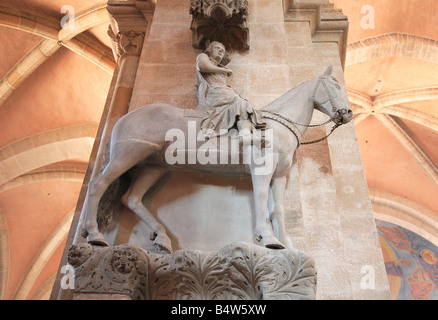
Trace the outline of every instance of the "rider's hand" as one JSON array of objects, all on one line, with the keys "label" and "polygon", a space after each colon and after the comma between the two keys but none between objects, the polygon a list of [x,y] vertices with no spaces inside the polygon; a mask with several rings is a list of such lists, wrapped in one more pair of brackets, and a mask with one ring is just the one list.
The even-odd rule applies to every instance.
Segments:
[{"label": "rider's hand", "polygon": [[225,67],[222,69],[224,69],[224,73],[227,74],[228,77],[232,76],[233,72],[232,70]]}]

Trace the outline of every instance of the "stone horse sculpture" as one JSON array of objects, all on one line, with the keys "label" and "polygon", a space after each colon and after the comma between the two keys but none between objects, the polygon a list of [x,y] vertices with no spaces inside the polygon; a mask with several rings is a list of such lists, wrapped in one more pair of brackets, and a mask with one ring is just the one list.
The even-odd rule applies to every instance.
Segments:
[{"label": "stone horse sculpture", "polygon": [[[347,97],[336,80],[331,74],[333,68],[329,67],[323,75],[303,83],[289,91],[268,105],[261,109],[263,116],[273,133],[271,163],[261,162],[253,162],[244,166],[229,166],[228,173],[251,175],[254,196],[255,238],[260,245],[274,249],[282,249],[289,245],[284,226],[284,207],[283,202],[288,174],[291,170],[294,154],[301,142],[301,138],[311,121],[314,108],[328,115],[335,124],[333,129],[352,120],[352,114]],[[186,133],[188,120],[196,121],[198,130],[202,117],[190,118],[187,111],[167,104],[151,104],[135,110],[120,118],[112,132],[110,148],[110,159],[106,167],[90,183],[84,206],[85,221],[82,235],[87,238],[88,242],[95,245],[108,245],[97,224],[97,214],[99,201],[110,184],[128,171],[140,171],[132,176],[133,180],[128,190],[121,199],[122,203],[140,217],[152,230],[150,238],[157,250],[172,253],[171,243],[164,226],[142,205],[142,197],[168,170],[184,170],[184,165],[172,166],[164,161],[164,155],[169,144],[166,140],[166,132],[175,127]],[[192,164],[190,170],[207,171],[220,174],[228,172],[224,164],[209,165]],[[268,213],[268,198],[271,193],[275,204],[272,211]],[[272,170],[266,170],[264,174],[256,174],[256,169],[262,169],[268,165],[272,166]],[[250,145],[244,152],[252,152],[255,147]]]}]

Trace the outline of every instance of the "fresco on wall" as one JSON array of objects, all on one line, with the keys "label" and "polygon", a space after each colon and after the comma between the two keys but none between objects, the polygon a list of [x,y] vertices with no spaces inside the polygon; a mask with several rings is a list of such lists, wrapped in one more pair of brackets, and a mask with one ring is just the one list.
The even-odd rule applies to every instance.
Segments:
[{"label": "fresco on wall", "polygon": [[386,222],[380,220],[376,220],[377,227],[389,282],[392,298],[399,300],[438,300],[438,267],[437,263],[438,251],[438,247],[427,240],[412,232],[399,226]]}]

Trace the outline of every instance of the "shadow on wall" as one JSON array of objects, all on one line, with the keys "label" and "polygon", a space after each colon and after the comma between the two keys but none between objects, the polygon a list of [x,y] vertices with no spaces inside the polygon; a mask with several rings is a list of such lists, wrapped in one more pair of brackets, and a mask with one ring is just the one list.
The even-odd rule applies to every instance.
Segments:
[{"label": "shadow on wall", "polygon": [[438,300],[438,267],[437,263],[438,247],[417,234],[399,226],[386,222],[380,220],[376,220],[377,227],[389,282],[392,298],[395,300]]}]

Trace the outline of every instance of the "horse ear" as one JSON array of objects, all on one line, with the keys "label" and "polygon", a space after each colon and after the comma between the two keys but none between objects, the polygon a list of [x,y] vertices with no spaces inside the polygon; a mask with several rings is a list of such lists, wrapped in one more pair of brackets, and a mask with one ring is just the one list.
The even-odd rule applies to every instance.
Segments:
[{"label": "horse ear", "polygon": [[326,70],[324,73],[325,76],[328,76],[332,74],[333,68],[331,64]]}]

